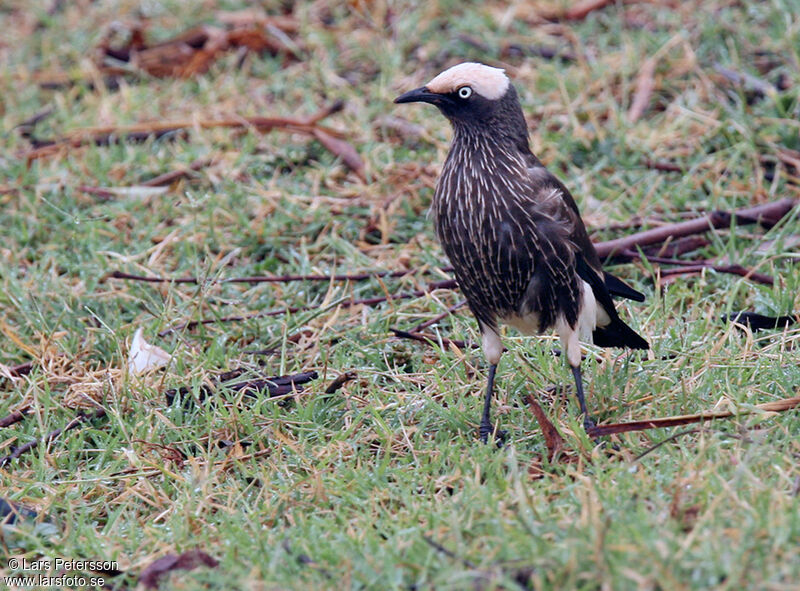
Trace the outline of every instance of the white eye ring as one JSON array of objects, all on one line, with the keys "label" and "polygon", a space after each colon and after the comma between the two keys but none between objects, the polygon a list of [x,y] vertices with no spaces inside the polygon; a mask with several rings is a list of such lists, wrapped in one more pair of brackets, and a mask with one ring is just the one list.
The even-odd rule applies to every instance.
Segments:
[{"label": "white eye ring", "polygon": [[471,96],[473,92],[470,86],[462,86],[458,91],[458,96],[462,99],[467,99]]}]

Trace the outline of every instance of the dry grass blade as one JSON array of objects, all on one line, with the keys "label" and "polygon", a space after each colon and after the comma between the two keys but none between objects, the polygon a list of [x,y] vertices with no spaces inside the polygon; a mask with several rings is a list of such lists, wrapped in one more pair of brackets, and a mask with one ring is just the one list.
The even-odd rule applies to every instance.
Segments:
[{"label": "dry grass blade", "polygon": [[655,84],[654,76],[656,65],[656,58],[648,58],[643,64],[637,77],[636,84],[636,88],[630,108],[627,115],[630,122],[635,123],[642,115],[648,107]]},{"label": "dry grass blade", "polygon": [[656,66],[661,57],[674,46],[683,41],[683,36],[679,34],[674,36],[661,47],[655,54],[644,61],[637,77],[635,93],[628,114],[628,119],[631,123],[635,123],[645,112],[649,104],[656,83],[655,78]]},{"label": "dry grass blade", "polygon": [[753,409],[740,409],[736,411],[710,411],[688,415],[684,415],[623,423],[619,423],[597,426],[587,431],[590,437],[599,437],[607,435],[658,428],[677,426],[736,416],[751,413],[755,411],[774,412],[784,412],[800,405],[800,395],[789,398],[756,405]]}]

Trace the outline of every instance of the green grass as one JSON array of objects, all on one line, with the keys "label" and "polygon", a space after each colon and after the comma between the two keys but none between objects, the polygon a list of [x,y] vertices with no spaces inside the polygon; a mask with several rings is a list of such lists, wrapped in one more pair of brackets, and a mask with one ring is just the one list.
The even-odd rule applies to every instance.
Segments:
[{"label": "green grass", "polygon": [[[510,337],[498,374],[496,413],[511,440],[502,450],[480,445],[476,436],[486,367],[480,353],[393,339],[390,327],[409,329],[461,301],[451,289],[370,307],[325,307],[339,300],[410,291],[443,277],[446,264],[426,215],[449,138],[448,123],[430,108],[392,105],[392,98],[463,58],[505,65],[520,92],[537,154],[568,184],[598,241],[634,231],[608,228],[641,217],[646,224],[679,219],[679,213],[735,208],[799,194],[785,165],[766,177],[763,162],[778,162],[779,148],[800,149],[798,2],[717,1],[657,5],[618,2],[577,22],[545,25],[528,5],[436,3],[297,3],[301,60],[285,63],[280,58],[223,54],[208,73],[188,80],[129,78],[117,90],[80,84],[49,91],[31,82],[37,70],[81,72],[112,20],[136,18],[140,3],[67,3],[53,16],[49,5],[0,7],[0,223],[0,364],[34,363],[30,376],[0,381],[0,417],[29,404],[36,414],[0,433],[0,455],[62,425],[97,400],[109,414],[0,468],[0,496],[35,509],[56,525],[56,534],[24,526],[6,536],[0,552],[12,556],[117,560],[129,584],[156,558],[198,547],[221,561],[218,567],[175,572],[163,588],[196,589],[795,589],[800,576],[800,432],[796,411],[774,416],[743,415],[676,438],[637,461],[636,456],[683,427],[609,437],[619,452],[608,454],[583,435],[573,397],[552,390],[571,381],[549,338]],[[720,315],[742,309],[783,314],[800,309],[796,216],[769,231],[751,226],[711,232],[709,245],[690,255],[753,267],[778,279],[772,288],[712,271],[662,282],[651,264],[616,265],[613,271],[649,296],[645,304],[620,304],[621,313],[653,346],[649,355],[594,349],[584,367],[591,410],[605,423],[700,412],[724,404],[751,405],[795,395],[800,376],[797,329],[753,335],[719,322]],[[81,148],[25,164],[28,142],[13,127],[50,104],[54,112],[34,129],[37,138],[57,137],[81,127],[239,115],[307,116],[341,97],[347,108],[324,123],[343,132],[365,160],[369,182],[363,183],[317,142],[297,134],[192,129],[186,138]],[[214,404],[168,407],[164,390],[185,385],[196,390],[216,373],[238,367],[272,375],[315,370],[321,375],[288,404],[223,391]],[[214,10],[242,8],[246,3],[202,4],[169,1],[142,5],[152,36],[163,40],[199,23],[219,24]],[[405,278],[332,283],[230,284],[213,279],[268,274],[346,273],[413,269]],[[127,187],[202,158],[216,161],[160,195],[101,198],[80,187]],[[140,326],[148,340],[176,355],[169,369],[139,378],[125,374],[127,343]],[[533,475],[547,448],[525,399],[533,394],[581,461],[545,464],[542,479]],[[651,106],[635,124],[626,119],[641,64],[673,39],[658,61]],[[716,64],[775,83],[782,74],[790,87],[757,101],[715,72]],[[159,337],[157,333],[179,322],[306,306],[312,311],[203,326]],[[464,307],[430,330],[449,338],[480,341],[475,322]],[[204,277],[203,285],[157,285],[107,279],[114,269],[144,275]],[[504,53],[504,43],[553,47],[580,57],[570,62]],[[421,138],[398,138],[379,123],[384,115],[402,116],[426,129]],[[687,174],[660,172],[644,166],[647,158],[677,163]],[[346,370],[358,377],[328,396],[328,383]],[[219,446],[224,441],[251,443],[245,448]],[[276,14],[285,3],[266,2]]]}]

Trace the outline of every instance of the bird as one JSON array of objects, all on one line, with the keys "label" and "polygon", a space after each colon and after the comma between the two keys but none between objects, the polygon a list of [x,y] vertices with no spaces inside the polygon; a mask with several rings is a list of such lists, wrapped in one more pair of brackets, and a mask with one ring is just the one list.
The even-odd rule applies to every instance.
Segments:
[{"label": "bird", "polygon": [[560,339],[563,353],[572,372],[584,428],[588,433],[595,424],[586,407],[581,368],[581,340],[602,347],[650,348],[648,342],[621,319],[612,300],[612,295],[641,302],[645,296],[602,268],[601,261],[590,239],[576,203],[568,188],[531,152],[528,129],[517,91],[503,69],[475,62],[463,62],[436,75],[426,85],[401,94],[393,101],[398,104],[418,102],[433,104],[449,121],[453,129],[452,141],[435,188],[431,210],[437,237],[453,268],[456,281],[480,327],[482,351],[489,365],[479,437],[486,444],[491,433],[500,445],[505,434],[490,422],[496,370],[504,350],[499,325],[508,325],[525,335],[535,335],[554,328]]}]

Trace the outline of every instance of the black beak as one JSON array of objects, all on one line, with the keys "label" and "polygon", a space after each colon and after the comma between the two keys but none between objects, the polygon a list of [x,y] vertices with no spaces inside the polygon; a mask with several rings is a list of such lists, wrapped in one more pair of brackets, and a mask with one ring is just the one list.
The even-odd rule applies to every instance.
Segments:
[{"label": "black beak", "polygon": [[428,90],[427,87],[421,87],[407,92],[395,98],[394,103],[398,104],[402,103],[421,102],[425,102],[433,104],[437,104],[441,102],[443,98],[441,94],[434,93]]}]

